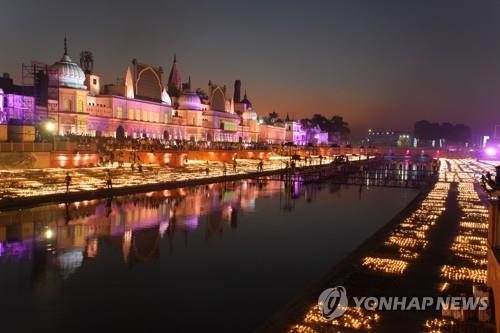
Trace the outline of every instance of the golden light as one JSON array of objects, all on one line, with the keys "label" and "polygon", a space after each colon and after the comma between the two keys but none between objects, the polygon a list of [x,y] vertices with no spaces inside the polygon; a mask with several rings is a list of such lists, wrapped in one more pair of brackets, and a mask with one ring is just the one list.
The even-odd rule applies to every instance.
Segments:
[{"label": "golden light", "polygon": [[45,130],[48,132],[53,134],[56,128],[56,126],[54,122],[50,120],[49,119],[46,123],[45,121]]},{"label": "golden light", "polygon": [[51,229],[47,229],[44,234],[45,238],[46,239],[48,240],[53,238],[54,235],[52,230]]},{"label": "golden light", "polygon": [[[462,284],[485,283],[487,278],[487,249],[488,211],[479,197],[475,175],[494,170],[491,165],[485,165],[471,159],[442,159],[440,164],[438,181],[414,211],[393,229],[385,239],[379,248],[362,259],[360,263],[364,270],[369,270],[374,272],[378,275],[388,274],[393,275],[405,275],[408,268],[428,246],[430,233],[437,223],[441,223],[440,218],[446,210],[450,193],[455,193],[450,184],[456,183],[458,192],[456,199],[460,213],[457,223],[458,230],[450,247],[451,258],[441,267],[441,280],[437,286],[439,292],[444,293],[450,290],[454,284],[458,283]],[[288,332],[333,332],[332,327],[342,327],[356,329],[370,329],[377,321],[376,319],[364,326],[360,324],[360,318],[351,318],[343,316],[332,321],[328,321],[317,311],[315,303],[300,322],[290,328]],[[428,320],[424,323],[424,332],[429,333],[451,332],[456,324],[452,319],[442,317]]]}]

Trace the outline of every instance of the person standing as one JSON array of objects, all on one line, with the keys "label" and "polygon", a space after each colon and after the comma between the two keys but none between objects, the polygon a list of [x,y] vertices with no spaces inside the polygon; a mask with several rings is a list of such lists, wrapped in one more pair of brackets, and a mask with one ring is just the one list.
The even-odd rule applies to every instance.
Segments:
[{"label": "person standing", "polygon": [[69,172],[67,172],[66,175],[65,179],[66,187],[66,193],[70,192],[69,191],[69,189],[71,182],[72,179]]},{"label": "person standing", "polygon": [[107,187],[109,189],[113,188],[112,187],[112,182],[111,171],[108,169],[107,169],[105,178]]},{"label": "person standing", "polygon": [[237,163],[236,158],[233,162],[233,172],[236,173],[237,171]]},{"label": "person standing", "polygon": [[119,167],[122,168],[124,163],[124,154],[123,150],[120,150],[119,155]]}]

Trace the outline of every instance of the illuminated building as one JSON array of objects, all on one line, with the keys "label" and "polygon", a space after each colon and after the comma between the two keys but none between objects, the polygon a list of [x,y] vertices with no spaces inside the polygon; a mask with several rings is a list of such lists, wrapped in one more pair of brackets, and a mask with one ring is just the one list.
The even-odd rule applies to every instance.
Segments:
[{"label": "illuminated building", "polygon": [[[141,138],[145,137],[168,140],[187,140],[195,142],[252,142],[283,143],[285,139],[285,129],[279,126],[269,125],[259,126],[257,116],[245,92],[244,98],[239,101],[241,82],[236,85],[234,96],[230,97],[225,85],[219,85],[209,82],[208,93],[192,89],[190,77],[188,82],[182,83],[179,65],[175,56],[166,84],[163,79],[163,68],[144,64],[134,59],[126,70],[124,78],[113,84],[103,84],[101,76],[94,71],[94,61],[90,52],[85,51],[80,54],[80,65],[71,59],[65,38],[63,57],[51,65],[43,67],[47,78],[43,87],[35,83],[31,86],[14,86],[8,76],[0,80],[0,87],[13,87],[26,93],[17,92],[11,93],[5,88],[1,91],[3,104],[0,104],[0,124],[5,124],[15,118],[25,125],[32,125],[48,119],[56,124],[54,132],[60,135],[75,134],[80,135]],[[47,93],[41,95],[35,91],[43,90]],[[33,77],[39,74],[36,70],[32,70]],[[0,141],[6,141],[5,136],[0,136]]]},{"label": "illuminated building", "polygon": [[261,123],[263,124],[259,124],[259,131],[258,142],[265,142],[271,144],[277,144],[285,142],[286,132],[286,128],[269,124]]},{"label": "illuminated building", "polygon": [[24,91],[22,86],[14,85],[12,80],[6,72],[0,79],[0,124],[7,124],[9,120],[21,124],[25,123],[32,124],[33,120],[35,108],[35,104],[31,88]]},{"label": "illuminated building", "polygon": [[392,130],[375,130],[369,129],[368,134],[364,141],[365,141],[366,145],[375,146],[398,147],[407,147],[412,146],[413,135],[407,132],[396,131]]},{"label": "illuminated building", "polygon": [[297,145],[303,145],[307,144],[307,133],[302,127],[301,123],[299,121],[295,121],[291,120],[293,121],[285,121],[286,131],[286,141],[289,142],[293,143]]}]

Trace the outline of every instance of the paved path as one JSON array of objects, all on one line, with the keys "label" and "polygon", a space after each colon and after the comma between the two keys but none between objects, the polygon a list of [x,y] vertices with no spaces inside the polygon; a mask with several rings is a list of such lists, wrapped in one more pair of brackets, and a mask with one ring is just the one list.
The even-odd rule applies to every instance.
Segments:
[{"label": "paved path", "polygon": [[[462,293],[472,295],[472,284],[484,283],[486,278],[486,260],[487,212],[480,198],[479,187],[475,186],[475,177],[472,171],[479,172],[490,170],[488,166],[472,160],[443,160],[440,171],[440,181],[421,193],[408,207],[340,263],[320,281],[306,290],[266,323],[259,332],[353,332],[359,330],[366,332],[464,332],[473,328],[475,332],[495,332],[491,324],[477,323],[465,324],[449,317],[443,317],[439,311],[429,309],[425,311],[368,311],[354,307],[352,296],[371,296],[458,296]],[[345,286],[350,300],[349,307],[344,315],[332,321],[327,321],[318,310],[317,299],[322,290],[339,285]]]},{"label": "paved path", "polygon": [[[206,173],[207,161],[189,161],[185,168],[172,168],[149,165],[144,166],[142,172],[136,170],[132,171],[130,167],[110,168],[112,176],[112,189],[106,189],[105,177],[107,168],[50,169],[40,169],[13,171],[0,171],[0,183],[2,191],[0,198],[0,209],[37,204],[45,202],[60,201],[70,201],[140,192],[205,184],[274,175],[284,172],[285,163],[280,159],[275,159],[264,162],[264,171],[257,172],[259,160],[243,159],[238,159],[236,171],[231,164],[227,164],[225,173],[223,162],[210,161],[208,165],[209,173]],[[72,178],[70,190],[66,193],[65,177],[68,170]],[[331,158],[325,158],[323,166],[331,162]],[[306,167],[316,168],[320,165],[311,165]]]}]

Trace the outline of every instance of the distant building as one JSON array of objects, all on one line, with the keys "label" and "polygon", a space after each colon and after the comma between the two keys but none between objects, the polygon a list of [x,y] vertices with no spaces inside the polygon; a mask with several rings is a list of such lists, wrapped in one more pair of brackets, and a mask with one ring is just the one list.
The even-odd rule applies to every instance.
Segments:
[{"label": "distant building", "polygon": [[308,143],[317,144],[328,144],[329,142],[329,133],[327,132],[322,131],[320,127],[317,124],[316,126],[312,128],[307,130],[308,134]]},{"label": "distant building", "polygon": [[392,147],[409,147],[413,146],[413,135],[409,132],[389,130],[375,130],[369,129],[368,134],[363,143],[369,146]]},{"label": "distant building", "polygon": [[305,145],[308,143],[307,140],[307,131],[303,129],[302,125],[301,125],[300,121],[285,121],[286,133],[286,142],[288,142],[292,143],[296,145]]},{"label": "distant building", "polygon": [[317,125],[311,128],[304,128],[300,121],[285,121],[286,133],[286,141],[292,143],[296,145],[317,144],[326,144],[330,143],[329,137],[329,133],[322,131],[320,127]]}]

